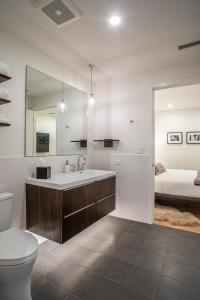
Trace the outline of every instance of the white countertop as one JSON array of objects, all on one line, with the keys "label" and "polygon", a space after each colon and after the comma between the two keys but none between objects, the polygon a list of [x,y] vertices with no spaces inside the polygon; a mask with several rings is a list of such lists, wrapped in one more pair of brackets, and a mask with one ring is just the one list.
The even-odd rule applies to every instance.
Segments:
[{"label": "white countertop", "polygon": [[27,184],[33,185],[50,188],[52,189],[63,190],[70,189],[70,188],[93,182],[111,177],[116,175],[116,172],[112,171],[102,170],[87,169],[87,170],[75,172],[57,174],[48,179],[43,179],[27,178],[26,181]]}]

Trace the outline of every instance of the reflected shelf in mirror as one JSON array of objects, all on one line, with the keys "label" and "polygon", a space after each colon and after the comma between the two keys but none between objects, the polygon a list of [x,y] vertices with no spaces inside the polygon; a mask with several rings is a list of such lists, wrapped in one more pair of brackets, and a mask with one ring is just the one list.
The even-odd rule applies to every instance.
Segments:
[{"label": "reflected shelf in mirror", "polygon": [[75,143],[80,143],[80,147],[83,148],[87,148],[87,139],[83,139],[81,140],[75,140],[70,142]]}]

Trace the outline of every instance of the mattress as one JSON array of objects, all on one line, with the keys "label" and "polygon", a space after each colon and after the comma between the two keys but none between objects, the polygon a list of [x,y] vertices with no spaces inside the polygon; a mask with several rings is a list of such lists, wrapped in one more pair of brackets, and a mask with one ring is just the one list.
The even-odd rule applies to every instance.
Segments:
[{"label": "mattress", "polygon": [[167,171],[163,173],[158,176],[155,176],[155,192],[158,193],[164,194],[181,196],[192,197],[200,198],[200,186],[198,186],[194,185],[194,179],[195,179],[197,175],[197,171],[195,170],[189,170],[171,169],[167,169]]}]

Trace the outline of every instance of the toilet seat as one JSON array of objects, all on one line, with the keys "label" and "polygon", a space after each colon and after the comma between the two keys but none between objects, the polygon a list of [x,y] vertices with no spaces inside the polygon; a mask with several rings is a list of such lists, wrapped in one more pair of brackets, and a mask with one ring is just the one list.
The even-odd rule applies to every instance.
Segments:
[{"label": "toilet seat", "polygon": [[26,232],[22,230],[16,229],[9,229],[0,233],[0,266],[12,266],[22,264],[27,262],[35,258],[37,254],[38,243],[35,237],[29,233]]}]

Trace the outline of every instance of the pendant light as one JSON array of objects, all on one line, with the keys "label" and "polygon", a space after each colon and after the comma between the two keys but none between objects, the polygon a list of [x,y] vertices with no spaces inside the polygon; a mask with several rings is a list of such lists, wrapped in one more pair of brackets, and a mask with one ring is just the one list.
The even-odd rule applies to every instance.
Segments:
[{"label": "pendant light", "polygon": [[96,66],[93,64],[89,64],[89,66],[91,74],[91,90],[89,98],[89,103],[91,106],[92,107],[94,105],[95,101],[93,91],[93,68]]},{"label": "pendant light", "polygon": [[62,82],[62,99],[60,103],[59,104],[59,110],[62,114],[63,113],[66,111],[66,105],[64,101],[64,85]]}]

